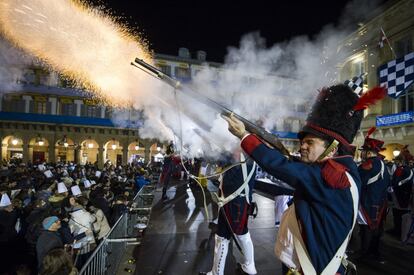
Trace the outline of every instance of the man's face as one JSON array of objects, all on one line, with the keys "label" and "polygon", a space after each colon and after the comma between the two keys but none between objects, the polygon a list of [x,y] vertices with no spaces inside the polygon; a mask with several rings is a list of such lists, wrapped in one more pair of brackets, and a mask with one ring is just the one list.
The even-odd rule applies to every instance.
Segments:
[{"label": "man's face", "polygon": [[366,160],[368,159],[368,152],[364,150],[362,151],[361,152],[361,159],[365,161]]},{"label": "man's face", "polygon": [[307,134],[301,141],[300,151],[301,157],[301,161],[305,162],[306,163],[311,163],[316,162],[318,158],[325,150],[326,149],[324,140],[311,134]]},{"label": "man's face", "polygon": [[374,152],[370,151],[363,150],[361,153],[361,156],[362,160],[366,160],[372,157],[374,157],[377,155]]},{"label": "man's face", "polygon": [[56,222],[52,224],[52,226],[48,229],[51,231],[56,231],[60,229],[61,225],[61,221],[59,220],[56,221]]}]

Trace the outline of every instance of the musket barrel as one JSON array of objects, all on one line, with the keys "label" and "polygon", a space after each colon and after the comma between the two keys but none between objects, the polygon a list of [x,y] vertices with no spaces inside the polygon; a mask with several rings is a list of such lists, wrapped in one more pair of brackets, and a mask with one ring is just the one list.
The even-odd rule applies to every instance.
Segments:
[{"label": "musket barrel", "polygon": [[153,76],[163,81],[174,88],[182,91],[186,93],[191,93],[194,98],[202,103],[207,105],[219,111],[222,115],[229,116],[232,114],[244,123],[247,131],[251,133],[255,134],[275,148],[288,157],[290,157],[290,153],[284,146],[281,142],[278,137],[270,133],[263,128],[253,123],[241,116],[235,113],[221,104],[208,97],[198,93],[188,88],[184,89],[180,82],[167,75],[162,72],[157,68],[147,63],[143,59],[136,58],[135,61],[137,63],[147,70],[147,71],[151,72]]}]

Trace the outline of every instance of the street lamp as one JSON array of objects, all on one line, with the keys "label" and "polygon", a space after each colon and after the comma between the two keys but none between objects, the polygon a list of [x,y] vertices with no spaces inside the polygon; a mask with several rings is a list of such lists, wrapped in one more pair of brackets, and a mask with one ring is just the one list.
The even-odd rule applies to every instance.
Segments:
[{"label": "street lamp", "polygon": [[400,152],[401,151],[397,149],[399,148],[395,148],[393,152],[393,156],[395,157],[399,156]]},{"label": "street lamp", "polygon": [[134,148],[137,152],[139,149],[139,145],[135,145]]},{"label": "street lamp", "polygon": [[14,138],[13,137],[12,144],[13,145],[17,145],[18,143],[18,139]]},{"label": "street lamp", "polygon": [[66,146],[66,149],[69,145],[68,142],[64,142],[63,144],[65,148]]},{"label": "street lamp", "polygon": [[38,142],[39,146],[43,146],[44,145],[44,141],[43,140],[39,140]]},{"label": "street lamp", "polygon": [[88,143],[88,148],[91,149],[94,147],[93,143],[89,142],[91,143]]},{"label": "street lamp", "polygon": [[116,144],[112,144],[111,146],[114,151],[117,147],[117,145]]}]

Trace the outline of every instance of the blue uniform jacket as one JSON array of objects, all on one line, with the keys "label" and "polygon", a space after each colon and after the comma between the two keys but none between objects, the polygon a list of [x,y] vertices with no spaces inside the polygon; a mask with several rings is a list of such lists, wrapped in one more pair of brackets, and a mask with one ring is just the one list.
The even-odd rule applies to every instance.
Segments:
[{"label": "blue uniform jacket", "polygon": [[[222,189],[224,194],[224,198],[230,195],[236,191],[244,182],[243,176],[242,169],[241,165],[237,165],[239,166],[234,167],[223,174],[223,182]],[[248,184],[249,186],[249,194],[245,194],[249,196],[249,201],[252,201],[252,193],[255,183],[255,174],[256,172],[254,171],[252,176]],[[247,175],[249,175],[253,166],[253,162],[248,160],[247,165]],[[242,193],[244,196],[244,191]]]},{"label": "blue uniform jacket", "polygon": [[408,208],[409,204],[410,197],[411,197],[413,181],[413,173],[409,167],[407,166],[399,166],[394,173],[392,179],[392,186],[400,207],[403,208]]},{"label": "blue uniform jacket", "polygon": [[270,174],[284,181],[295,188],[294,199],[296,214],[302,228],[302,236],[304,241],[312,263],[317,273],[321,273],[333,257],[339,247],[343,242],[351,229],[353,221],[353,201],[349,187],[332,186],[325,181],[322,176],[322,170],[326,165],[331,166],[334,171],[344,167],[352,177],[360,191],[361,182],[356,165],[351,156],[335,158],[333,162],[329,162],[311,164],[307,164],[300,162],[290,161],[278,151],[270,148],[261,143],[259,139],[253,135],[248,135],[242,142],[242,147],[258,164],[261,168]]},{"label": "blue uniform jacket", "polygon": [[[362,163],[358,168],[362,183],[361,188],[360,203],[364,216],[367,220],[368,225],[373,229],[376,228],[385,216],[387,199],[387,189],[390,184],[390,178],[388,170],[380,157],[373,157]],[[383,163],[384,170],[382,175],[375,181],[372,179],[381,173],[381,163]]]}]

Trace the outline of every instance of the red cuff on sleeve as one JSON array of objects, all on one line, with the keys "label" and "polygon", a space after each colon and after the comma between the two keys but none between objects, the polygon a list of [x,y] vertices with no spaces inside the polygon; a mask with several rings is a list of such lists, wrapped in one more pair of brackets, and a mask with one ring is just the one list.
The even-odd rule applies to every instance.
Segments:
[{"label": "red cuff on sleeve", "polygon": [[259,138],[252,134],[250,134],[243,139],[241,143],[241,146],[246,153],[250,155],[252,154],[252,153],[256,148],[258,146],[261,144],[263,144]]}]

